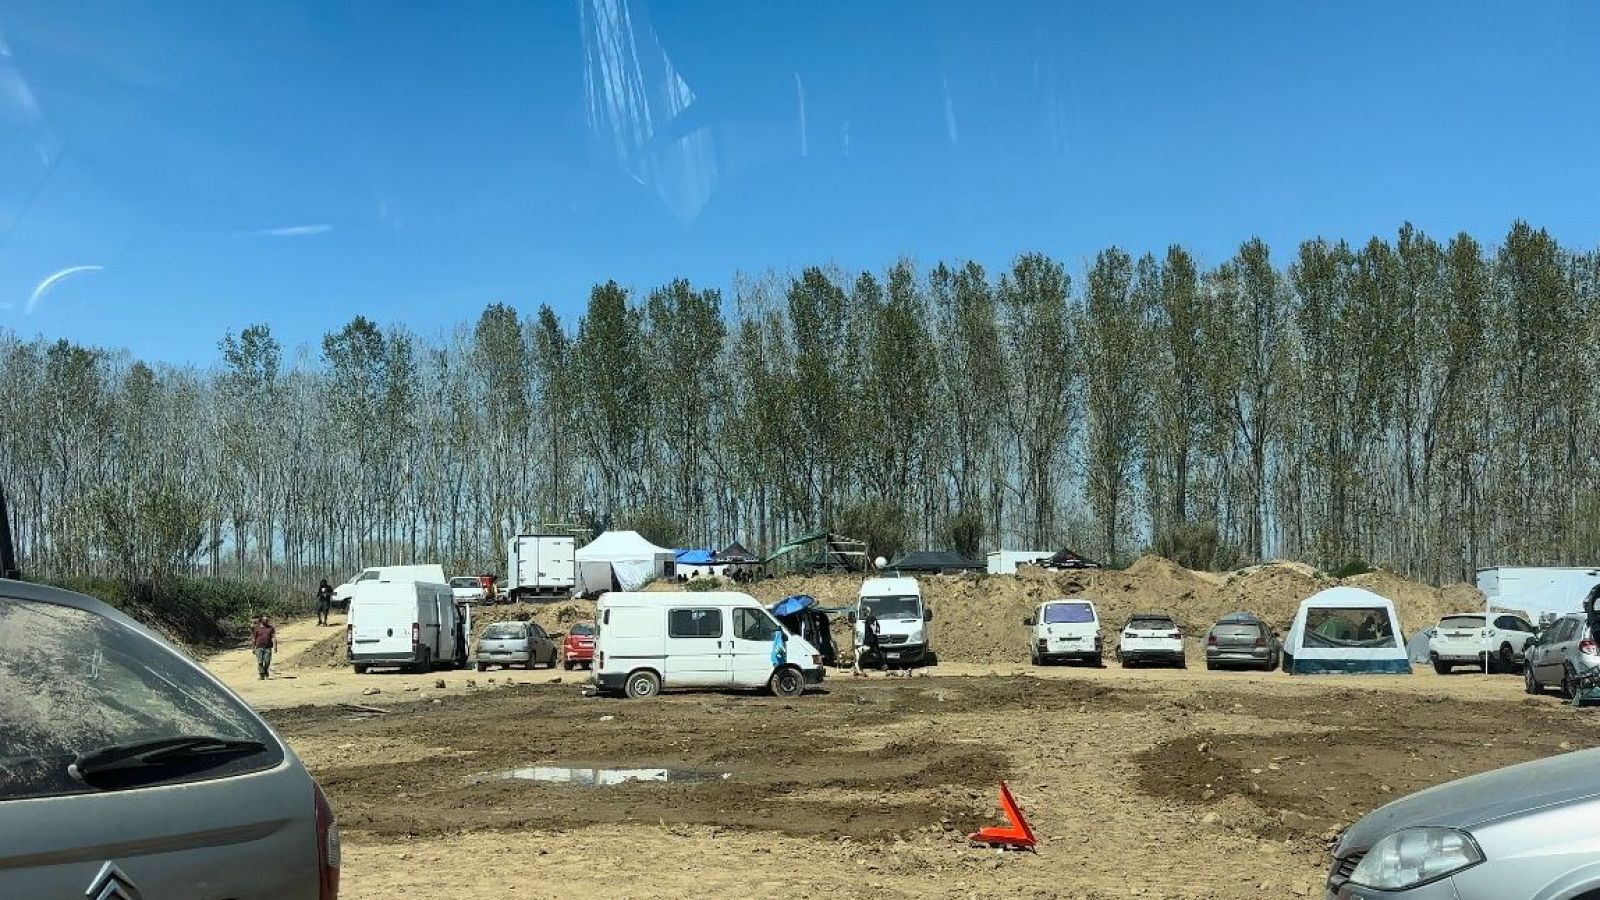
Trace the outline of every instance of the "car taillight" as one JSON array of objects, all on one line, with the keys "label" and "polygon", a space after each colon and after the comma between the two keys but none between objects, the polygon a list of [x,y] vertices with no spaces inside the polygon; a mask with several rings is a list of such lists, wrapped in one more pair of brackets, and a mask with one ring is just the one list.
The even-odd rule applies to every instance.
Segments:
[{"label": "car taillight", "polygon": [[1587,655],[1597,655],[1597,645],[1592,639],[1586,638],[1580,642],[1579,647],[1580,653]]},{"label": "car taillight", "polygon": [[1167,637],[1176,639],[1181,638],[1181,631],[1172,631],[1165,636]]},{"label": "car taillight", "polygon": [[1207,641],[1208,646],[1214,647],[1218,645],[1218,637],[1214,634],[1208,634]]},{"label": "car taillight", "polygon": [[411,629],[411,639],[413,644],[420,644],[420,628],[419,624],[414,622]]},{"label": "car taillight", "polygon": [[321,787],[314,781],[314,805],[319,874],[319,900],[337,900],[339,889],[341,861],[341,838],[331,808]]}]

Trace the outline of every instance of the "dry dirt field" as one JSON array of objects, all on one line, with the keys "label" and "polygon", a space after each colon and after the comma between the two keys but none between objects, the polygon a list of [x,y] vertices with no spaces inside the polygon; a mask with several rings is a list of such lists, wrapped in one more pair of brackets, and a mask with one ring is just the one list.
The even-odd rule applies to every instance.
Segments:
[{"label": "dry dirt field", "polygon": [[[245,651],[222,653],[208,663],[266,714],[328,789],[345,833],[344,896],[358,900],[424,896],[813,897],[1244,898],[1319,895],[1329,838],[1344,824],[1392,798],[1459,775],[1600,743],[1600,721],[1553,698],[1528,698],[1514,676],[1298,677],[1267,673],[1029,667],[1022,663],[1020,626],[1003,642],[1009,619],[1054,579],[954,579],[930,586],[950,653],[928,677],[859,679],[832,673],[823,690],[794,701],[739,693],[679,694],[642,702],[583,697],[584,674],[541,670],[357,676],[337,662],[343,628],[288,623],[274,678],[257,682]],[[1251,601],[1274,617],[1276,596],[1225,589],[1227,578],[1156,572],[1092,575],[1112,604],[1148,605],[1175,578],[1195,577],[1188,619]],[[995,801],[997,781],[1007,779],[1040,838],[1038,853],[1005,853],[968,846],[965,833],[1002,821]],[[671,768],[705,780],[596,786],[491,777],[513,768]],[[582,603],[496,610],[484,619],[530,615],[556,627],[588,615]],[[1282,594],[1303,591],[1309,575],[1280,567],[1251,577],[1287,582]],[[1453,606],[1450,593],[1417,587],[1405,605]],[[984,621],[962,634],[955,623],[974,616]],[[796,585],[768,584],[761,593],[788,593]],[[828,579],[798,586],[840,591]],[[989,616],[961,604],[998,606]]]}]

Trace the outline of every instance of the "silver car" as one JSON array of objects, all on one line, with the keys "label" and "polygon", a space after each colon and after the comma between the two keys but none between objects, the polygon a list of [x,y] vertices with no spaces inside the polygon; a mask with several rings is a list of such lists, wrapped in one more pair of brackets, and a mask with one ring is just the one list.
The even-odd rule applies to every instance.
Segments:
[{"label": "silver car", "polygon": [[338,832],[323,792],[291,751],[258,715],[205,670],[133,620],[99,601],[73,593],[11,580],[0,580],[0,898],[189,898],[249,900],[332,900],[338,893],[340,856]]},{"label": "silver car", "polygon": [[1247,612],[1236,612],[1223,616],[1208,631],[1205,644],[1206,662],[1209,671],[1229,667],[1249,667],[1271,671],[1277,668],[1280,660],[1281,642],[1272,627],[1255,615]]},{"label": "silver car", "polygon": [[553,640],[537,623],[517,621],[492,623],[488,625],[479,641],[475,656],[476,669],[481,673],[491,665],[520,665],[531,669],[540,663],[554,669],[559,657],[559,650]]},{"label": "silver car", "polygon": [[1364,817],[1343,834],[1334,850],[1335,860],[1325,888],[1328,900],[1592,900],[1600,896],[1600,834],[1593,824],[1600,819],[1600,750],[1586,750],[1508,767],[1440,785],[1398,800]]},{"label": "silver car", "polygon": [[1525,689],[1531,694],[1542,694],[1549,686],[1557,686],[1565,697],[1573,696],[1573,680],[1576,675],[1600,666],[1600,655],[1588,632],[1584,617],[1580,614],[1568,614],[1555,619],[1524,646]]}]

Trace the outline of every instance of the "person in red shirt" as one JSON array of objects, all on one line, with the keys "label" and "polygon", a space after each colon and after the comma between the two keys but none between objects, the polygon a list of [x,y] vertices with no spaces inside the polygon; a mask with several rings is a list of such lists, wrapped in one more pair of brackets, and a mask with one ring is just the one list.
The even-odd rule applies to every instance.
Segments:
[{"label": "person in red shirt", "polygon": [[251,641],[258,667],[258,678],[263,680],[268,678],[272,656],[277,644],[275,629],[266,616],[260,616],[252,627]]}]

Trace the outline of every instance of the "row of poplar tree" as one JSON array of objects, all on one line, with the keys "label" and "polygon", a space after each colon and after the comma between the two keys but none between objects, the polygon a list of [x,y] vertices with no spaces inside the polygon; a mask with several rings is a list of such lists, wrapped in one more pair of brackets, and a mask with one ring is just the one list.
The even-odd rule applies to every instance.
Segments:
[{"label": "row of poplar tree", "polygon": [[1153,546],[1196,566],[1293,557],[1333,569],[1357,559],[1444,581],[1489,564],[1592,564],[1600,554],[1600,417],[1596,417],[1600,252],[1563,248],[1547,233],[1518,222],[1495,248],[1462,234],[1442,243],[1409,226],[1358,246],[1315,239],[1274,258],[1258,239],[1212,266],[1180,247],[1137,258],[1112,247],[1075,270],[1035,252],[994,273],[974,263],[853,273],[826,267],[738,280],[725,292],[676,281],[646,292],[600,283],[576,322],[495,303],[449,334],[429,336],[362,317],[287,356],[267,324],[224,336],[212,367],[147,364],[115,350],[0,335],[0,469],[26,565],[57,575],[170,571],[297,579],[400,560],[442,561],[454,571],[502,571],[506,535],[548,521],[640,529],[660,544],[707,547],[736,539],[763,550],[810,529],[829,529],[869,539],[874,555],[909,549],[1074,549],[1117,562]]}]

